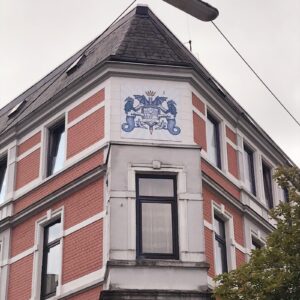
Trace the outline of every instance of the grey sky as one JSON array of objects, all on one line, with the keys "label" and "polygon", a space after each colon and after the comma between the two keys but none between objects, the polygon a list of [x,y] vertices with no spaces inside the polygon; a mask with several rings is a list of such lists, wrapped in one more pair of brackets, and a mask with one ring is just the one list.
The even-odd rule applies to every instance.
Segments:
[{"label": "grey sky", "polygon": [[[0,0],[0,108],[16,97],[98,35],[130,4],[131,0],[113,0],[109,1],[91,0],[53,0],[49,1],[31,0]],[[211,0],[207,1],[219,9],[220,15],[215,22],[275,93],[290,110],[299,121],[300,119],[300,54],[300,0]],[[211,24],[199,21],[174,8],[160,0],[145,0],[136,3],[146,3],[177,37],[184,43],[191,39],[194,54],[211,73],[295,162],[300,166],[300,128],[275,101],[223,39]]]}]

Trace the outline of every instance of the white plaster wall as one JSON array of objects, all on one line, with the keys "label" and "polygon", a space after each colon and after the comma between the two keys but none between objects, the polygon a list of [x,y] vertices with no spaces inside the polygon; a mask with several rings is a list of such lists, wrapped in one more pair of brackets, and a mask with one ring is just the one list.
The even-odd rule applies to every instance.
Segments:
[{"label": "white plaster wall", "polygon": [[123,267],[119,268],[112,268],[110,272],[111,286],[115,289],[129,289],[170,290],[193,291],[201,290],[201,288],[207,286],[207,274],[205,269],[197,268],[173,268],[169,266],[167,267],[147,267],[127,268]]},{"label": "white plaster wall", "polygon": [[0,242],[1,246],[0,253],[0,299],[7,299],[6,294],[7,294],[8,276],[9,275],[8,270],[9,267],[8,262],[9,256],[10,236],[10,229],[8,229],[0,233]]},{"label": "white plaster wall", "polygon": [[[191,149],[138,146],[113,145],[111,149],[110,206],[110,259],[136,259],[136,247],[135,243],[136,237],[136,220],[135,191],[135,174],[141,172],[149,172],[159,174],[169,172],[177,175],[178,191],[177,189],[178,205],[179,247],[181,261],[191,261],[198,262],[205,261],[204,249],[203,208],[201,179],[200,162],[200,151],[196,148]],[[161,169],[153,169],[153,161],[157,161],[161,162]],[[129,182],[133,182],[131,187]]]},{"label": "white plaster wall", "polygon": [[[110,79],[110,107],[111,129],[111,139],[115,141],[136,141],[138,139],[144,142],[159,143],[163,141],[173,143],[194,144],[193,135],[192,113],[191,92],[191,88],[188,83],[162,80],[144,79],[114,77]],[[154,97],[159,96],[167,97],[167,101],[173,99],[176,103],[177,112],[176,121],[176,125],[181,128],[181,133],[178,135],[173,135],[166,130],[154,130],[152,135],[148,129],[135,128],[132,132],[126,133],[121,128],[121,124],[125,122],[126,115],[124,111],[125,100],[128,96],[134,98],[134,95],[145,95],[148,90],[154,91],[156,93]]]}]

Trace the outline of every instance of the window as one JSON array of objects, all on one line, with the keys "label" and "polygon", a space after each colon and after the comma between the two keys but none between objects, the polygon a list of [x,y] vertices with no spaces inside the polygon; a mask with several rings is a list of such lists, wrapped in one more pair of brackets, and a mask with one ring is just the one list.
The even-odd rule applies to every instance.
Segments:
[{"label": "window", "polygon": [[254,172],[254,158],[253,160],[254,155],[253,152],[248,146],[244,145],[244,156],[245,176],[245,184],[247,189],[254,195],[256,195],[255,177]]},{"label": "window", "polygon": [[26,100],[23,100],[23,101],[17,104],[12,108],[8,114],[8,118],[12,118],[14,116],[25,106],[26,102]]},{"label": "window", "polygon": [[289,191],[287,187],[284,187],[283,190],[283,198],[286,203],[289,203],[290,202],[289,195]]},{"label": "window", "polygon": [[6,193],[7,181],[7,158],[6,156],[0,160],[0,203],[2,203],[4,201]]},{"label": "window", "polygon": [[219,126],[219,122],[213,117],[208,113],[207,116],[207,152],[209,160],[216,166],[221,169],[221,162],[220,143]]},{"label": "window", "polygon": [[252,236],[251,246],[251,250],[261,249],[263,247],[262,243],[258,241],[255,237]]},{"label": "window", "polygon": [[49,176],[57,172],[63,168],[65,156],[65,123],[64,119],[49,129],[49,144],[48,148],[49,150],[48,155],[47,176]]},{"label": "window", "polygon": [[56,289],[58,285],[61,265],[61,245],[60,241],[61,233],[61,220],[59,219],[44,228],[43,258],[42,269],[42,283],[41,298],[46,299],[56,294]]},{"label": "window", "polygon": [[178,246],[177,203],[176,192],[177,194],[176,181],[176,176],[159,175],[148,175],[144,174],[136,176],[137,198],[137,256],[145,258],[178,259]]},{"label": "window", "polygon": [[272,183],[271,170],[269,166],[267,166],[263,161],[262,163],[263,181],[264,190],[264,194],[267,206],[271,209],[272,209],[274,205],[273,202],[272,187]]},{"label": "window", "polygon": [[84,62],[86,58],[86,56],[87,55],[83,54],[81,55],[70,65],[66,71],[67,75],[70,75],[76,71]]},{"label": "window", "polygon": [[221,274],[228,271],[227,258],[226,241],[225,224],[223,220],[215,214],[214,219],[215,243],[215,273],[217,274]]}]

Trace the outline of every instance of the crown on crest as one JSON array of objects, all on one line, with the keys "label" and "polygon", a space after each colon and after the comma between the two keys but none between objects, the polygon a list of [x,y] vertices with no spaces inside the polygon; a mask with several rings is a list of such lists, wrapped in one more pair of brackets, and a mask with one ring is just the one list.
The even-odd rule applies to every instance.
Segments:
[{"label": "crown on crest", "polygon": [[145,94],[150,97],[152,97],[157,93],[151,90],[148,91],[146,91]]}]

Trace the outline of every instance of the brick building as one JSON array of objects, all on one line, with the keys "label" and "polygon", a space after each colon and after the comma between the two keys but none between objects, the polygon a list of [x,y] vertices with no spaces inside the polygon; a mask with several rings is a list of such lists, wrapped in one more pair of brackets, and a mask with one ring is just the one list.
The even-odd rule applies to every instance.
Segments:
[{"label": "brick building", "polygon": [[58,299],[209,299],[214,275],[232,269],[248,260],[252,248],[263,246],[265,237],[274,228],[268,217],[268,210],[284,198],[284,194],[271,178],[275,166],[292,163],[284,153],[146,6],[138,6],[72,57],[1,110],[0,119],[0,299],[17,300]]}]

